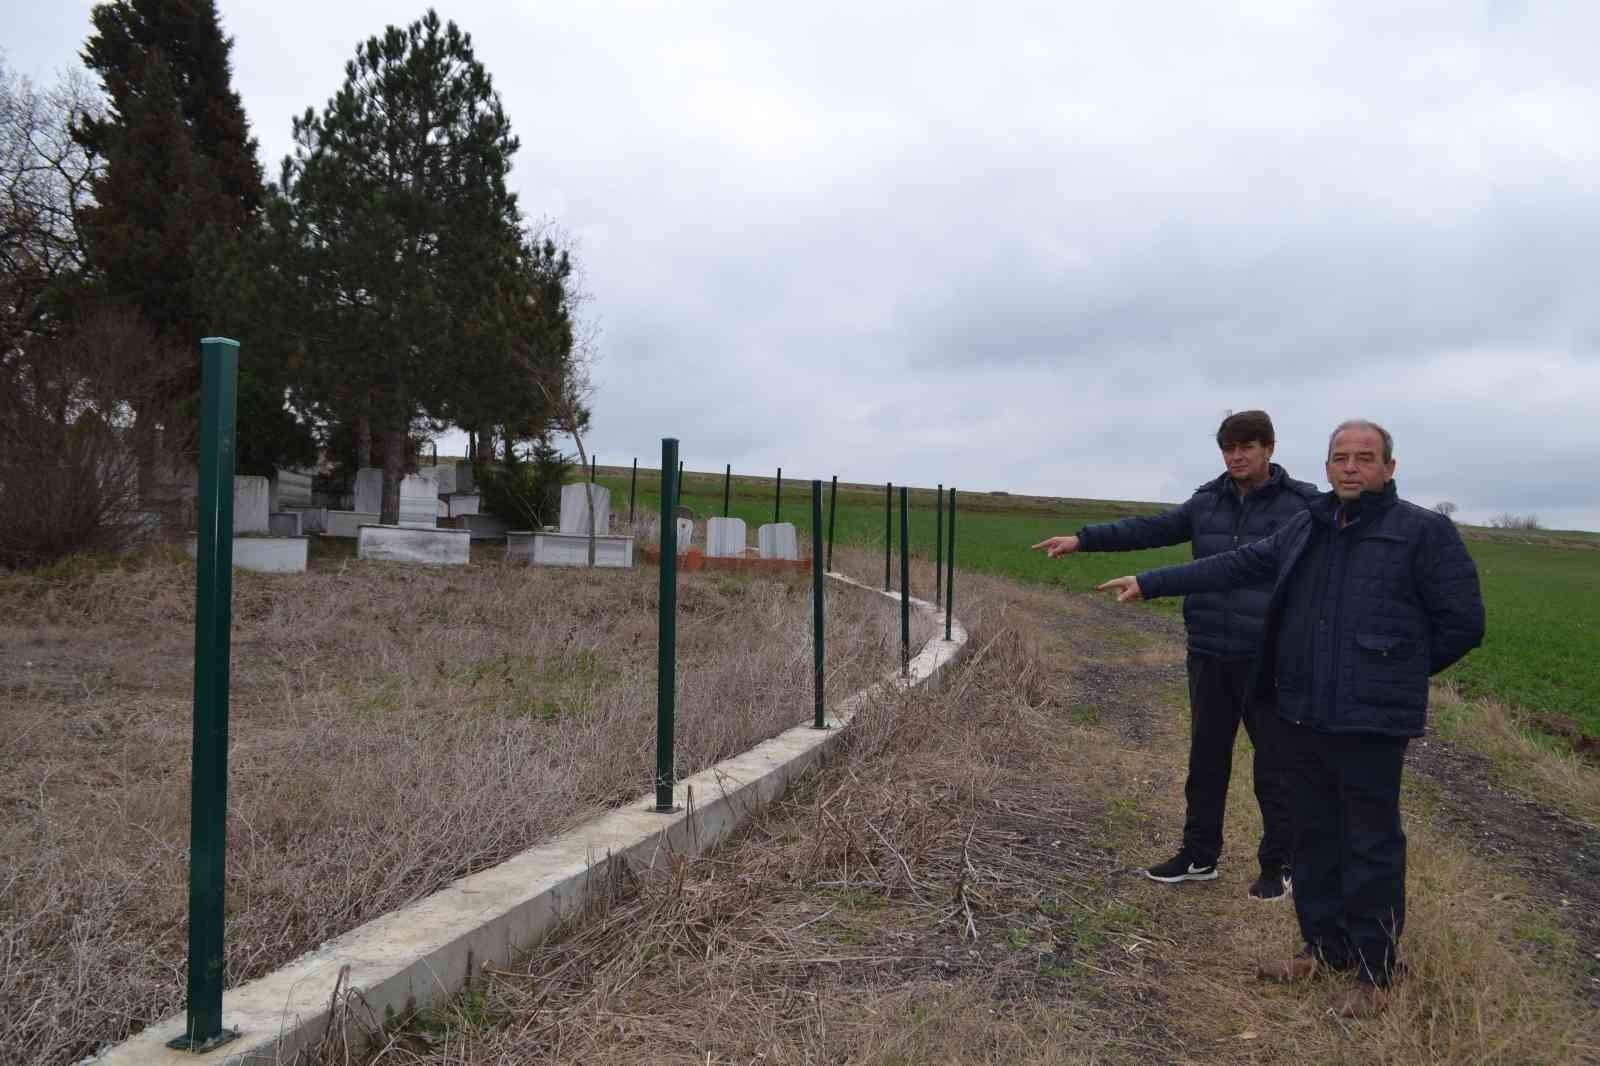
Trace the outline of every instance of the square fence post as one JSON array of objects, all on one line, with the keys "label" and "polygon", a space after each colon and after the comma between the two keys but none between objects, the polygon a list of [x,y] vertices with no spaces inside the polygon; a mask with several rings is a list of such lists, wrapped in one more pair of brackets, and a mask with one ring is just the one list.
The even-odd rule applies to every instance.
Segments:
[{"label": "square fence post", "polygon": [[186,1033],[168,1044],[175,1049],[199,1052],[221,1045],[238,1034],[223,1027],[224,924],[231,626],[231,589],[238,342],[212,336],[201,341],[202,362],[194,686]]}]

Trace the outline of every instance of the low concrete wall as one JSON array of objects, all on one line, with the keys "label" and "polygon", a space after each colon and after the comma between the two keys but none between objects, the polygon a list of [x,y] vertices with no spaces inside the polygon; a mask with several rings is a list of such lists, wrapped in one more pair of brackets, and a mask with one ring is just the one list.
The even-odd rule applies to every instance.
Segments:
[{"label": "low concrete wall", "polygon": [[470,533],[461,530],[379,525],[362,525],[358,531],[358,558],[367,560],[401,562],[431,565],[466,565],[470,559]]},{"label": "low concrete wall", "polygon": [[[586,535],[539,531],[509,531],[506,535],[506,560],[552,566],[583,567],[588,566],[588,548],[590,538]],[[633,537],[618,535],[595,536],[595,566],[609,568],[631,568],[633,564]]]},{"label": "low concrete wall", "polygon": [[[799,726],[679,783],[673,794],[681,809],[669,814],[654,814],[651,794],[486,871],[466,877],[422,900],[337,937],[272,974],[224,993],[223,1022],[241,1033],[237,1040],[203,1055],[169,1050],[164,1043],[183,1034],[184,1016],[173,1017],[86,1062],[106,1066],[272,1066],[317,1043],[328,1028],[330,1000],[345,966],[344,994],[379,1020],[452,997],[481,966],[505,963],[577,914],[604,884],[608,858],[648,868],[665,850],[694,856],[717,845],[756,810],[781,795],[796,778],[827,757],[856,713],[870,702],[936,681],[968,643],[965,629],[956,622],[951,641],[931,640],[912,660],[908,680],[895,669],[871,687],[836,703],[828,731]],[[899,600],[898,593],[885,593],[832,573],[829,578]],[[934,605],[912,598],[916,611],[938,614]]]},{"label": "low concrete wall", "polygon": [[[308,541],[305,537],[274,536],[270,537],[233,537],[232,568],[269,573],[303,572],[307,569]],[[198,558],[198,538],[190,538],[187,543],[188,554],[193,558]]]},{"label": "low concrete wall", "polygon": [[335,537],[356,538],[361,525],[378,525],[380,517],[379,512],[368,512],[345,510],[327,510],[325,514],[325,535]]}]

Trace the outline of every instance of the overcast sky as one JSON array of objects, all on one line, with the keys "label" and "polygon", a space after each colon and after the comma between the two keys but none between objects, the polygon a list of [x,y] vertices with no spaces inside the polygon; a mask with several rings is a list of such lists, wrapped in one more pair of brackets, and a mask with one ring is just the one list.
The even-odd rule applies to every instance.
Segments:
[{"label": "overcast sky", "polygon": [[[604,462],[658,464],[661,436],[678,436],[689,468],[825,477],[1103,498],[1178,500],[1222,468],[1211,437],[1226,410],[1264,407],[1279,427],[1278,461],[1320,486],[1327,433],[1342,417],[1372,417],[1394,431],[1401,494],[1424,504],[1452,499],[1469,522],[1507,511],[1537,514],[1546,527],[1600,529],[1600,27],[1600,4],[1504,0],[1043,3],[572,3],[460,0],[437,8],[471,34],[523,143],[512,178],[529,217],[552,219],[575,243],[599,336],[593,449]],[[290,117],[334,94],[358,39],[422,15],[422,4],[219,0],[240,91],[270,176],[290,146]],[[2,0],[8,65],[45,83],[77,60],[89,24],[86,0]]]}]

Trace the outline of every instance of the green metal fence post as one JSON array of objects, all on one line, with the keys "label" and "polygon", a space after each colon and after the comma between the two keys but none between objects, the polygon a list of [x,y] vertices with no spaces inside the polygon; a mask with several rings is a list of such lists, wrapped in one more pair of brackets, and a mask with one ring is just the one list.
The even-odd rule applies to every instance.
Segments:
[{"label": "green metal fence post", "polygon": [[676,479],[674,483],[673,508],[674,517],[676,517],[677,508],[681,505],[681,496],[684,477],[684,464],[682,460],[677,463],[676,470]]},{"label": "green metal fence post", "polygon": [[634,457],[632,464],[632,471],[630,477],[630,493],[629,524],[632,525],[634,521],[635,507],[637,472],[637,457]]},{"label": "green metal fence post", "polygon": [[827,569],[832,572],[832,556],[834,540],[838,478],[835,474],[832,479],[829,501],[829,513],[827,543]]},{"label": "green metal fence post", "polygon": [[730,517],[731,487],[731,462],[725,466],[724,501],[724,512],[723,517]]},{"label": "green metal fence post", "polygon": [[909,678],[910,644],[909,608],[910,594],[909,565],[909,526],[908,487],[903,486],[899,488],[900,520],[901,590],[901,669],[903,677]]},{"label": "green metal fence post", "polygon": [[952,640],[953,582],[955,551],[956,507],[956,493],[953,487],[948,492],[948,503],[949,507],[945,591],[945,640]]},{"label": "green metal fence post", "polygon": [[[660,567],[658,649],[658,702],[655,789],[656,797],[655,812],[662,813],[673,812],[674,758],[674,728],[676,616],[676,569],[677,541],[675,508],[663,507],[660,523]],[[678,439],[663,438],[661,471],[669,484],[663,486],[662,497],[663,501],[674,501],[677,495],[677,478],[672,475],[678,468]]]},{"label": "green metal fence post", "polygon": [[212,336],[201,341],[202,372],[199,465],[199,496],[191,802],[191,835],[186,1033],[168,1044],[178,1050],[204,1051],[233,1039],[238,1033],[223,1028],[224,925],[231,623],[231,586],[238,342]]},{"label": "green metal fence post", "polygon": [[780,522],[782,481],[782,469],[780,465],[777,470],[774,514],[773,523]]},{"label": "green metal fence post", "polygon": [[597,456],[590,456],[589,481],[592,485],[595,481],[597,468]]},{"label": "green metal fence post", "polygon": [[885,492],[885,514],[886,518],[885,533],[885,571],[884,592],[892,590],[891,569],[892,537],[892,483],[886,483]]},{"label": "green metal fence post", "polygon": [[825,682],[824,671],[824,651],[825,631],[823,559],[822,551],[821,490],[821,479],[812,479],[812,530],[814,622],[813,626],[814,664],[813,680],[814,692],[814,716],[813,729],[826,729],[824,701]]},{"label": "green metal fence post", "polygon": [[942,587],[944,509],[943,502],[944,489],[941,483],[937,489],[936,502],[936,540],[935,575],[935,606],[941,605]]}]

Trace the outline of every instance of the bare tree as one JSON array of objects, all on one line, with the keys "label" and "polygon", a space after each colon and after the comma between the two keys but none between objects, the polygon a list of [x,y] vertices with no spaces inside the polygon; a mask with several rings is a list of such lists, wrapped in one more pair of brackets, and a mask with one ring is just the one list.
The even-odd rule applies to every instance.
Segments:
[{"label": "bare tree", "polygon": [[165,496],[141,491],[140,462],[134,439],[135,409],[147,412],[146,426],[163,433],[163,451],[185,468],[193,448],[184,434],[189,423],[169,400],[173,382],[150,368],[172,368],[180,364],[147,327],[127,310],[99,308],[80,314],[72,326],[51,337],[34,336],[0,362],[0,566],[24,567],[45,564],[77,551],[119,551],[185,519],[186,486],[176,483]]},{"label": "bare tree", "polygon": [[91,203],[90,184],[97,171],[96,162],[72,137],[71,130],[85,118],[102,114],[102,100],[84,72],[73,70],[53,88],[42,93],[28,78],[17,76],[0,62],[0,358],[16,349],[27,336],[59,330],[61,323],[52,313],[51,299],[85,265],[84,242],[78,225],[82,210]]},{"label": "bare tree", "polygon": [[1493,528],[1512,530],[1537,530],[1543,528],[1536,514],[1521,515],[1511,512],[1503,512],[1489,519],[1489,525]]},{"label": "bare tree", "polygon": [[1453,520],[1453,515],[1458,509],[1457,505],[1453,502],[1449,501],[1440,501],[1434,505],[1432,509],[1437,513]]}]

